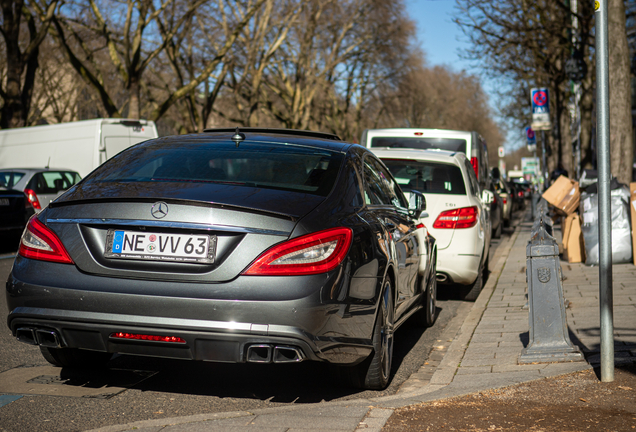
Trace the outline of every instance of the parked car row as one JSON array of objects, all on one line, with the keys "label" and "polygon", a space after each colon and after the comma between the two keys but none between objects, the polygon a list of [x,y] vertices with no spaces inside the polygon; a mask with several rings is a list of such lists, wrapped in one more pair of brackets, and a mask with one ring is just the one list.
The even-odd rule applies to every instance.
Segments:
[{"label": "parked car row", "polygon": [[[500,209],[499,227],[505,223],[503,200],[492,184],[483,140],[475,133],[446,131],[442,138],[427,130],[392,129],[386,138],[381,130],[368,131],[362,146],[343,142],[336,135],[304,131],[246,128],[208,130],[200,134],[159,138],[137,144],[112,157],[79,182],[79,176],[62,170],[37,172],[25,183],[38,197],[42,209],[28,221],[6,288],[10,330],[19,341],[39,346],[43,356],[54,365],[66,367],[100,367],[115,353],[236,363],[288,363],[309,360],[333,363],[355,387],[383,390],[390,381],[394,333],[408,318],[428,327],[435,323],[438,282],[461,284],[467,300],[477,299],[483,285],[493,233],[493,208]],[[35,184],[49,187],[51,178],[56,199],[37,192]],[[18,186],[17,170],[7,170],[4,181]]]}]

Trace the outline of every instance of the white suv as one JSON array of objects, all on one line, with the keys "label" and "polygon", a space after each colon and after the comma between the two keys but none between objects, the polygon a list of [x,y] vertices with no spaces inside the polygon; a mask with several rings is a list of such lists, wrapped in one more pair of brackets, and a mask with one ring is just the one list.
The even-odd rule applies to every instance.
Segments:
[{"label": "white suv", "polygon": [[437,150],[418,150],[398,148],[389,149],[372,148],[373,152],[383,161],[405,193],[411,190],[417,190],[425,195],[427,207],[420,220],[436,240],[437,248],[437,279],[439,283],[455,283],[463,285],[464,299],[475,300],[481,291],[484,275],[488,269],[488,258],[490,246],[491,228],[489,205],[494,195],[488,190],[481,192],[472,165],[463,153]]},{"label": "white suv", "polygon": [[361,145],[371,148],[388,148],[437,149],[464,153],[469,160],[479,183],[481,190],[487,189],[491,190],[487,145],[483,137],[475,131],[462,131],[442,129],[388,128],[386,129],[368,129],[363,132],[361,139]]}]

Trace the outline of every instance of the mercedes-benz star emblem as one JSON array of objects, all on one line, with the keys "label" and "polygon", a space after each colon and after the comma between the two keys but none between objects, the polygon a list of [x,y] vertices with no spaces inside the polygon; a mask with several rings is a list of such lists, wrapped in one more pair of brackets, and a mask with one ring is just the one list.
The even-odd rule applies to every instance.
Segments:
[{"label": "mercedes-benz star emblem", "polygon": [[157,202],[152,206],[151,211],[152,216],[158,219],[160,219],[164,217],[168,214],[168,205],[164,202]]}]

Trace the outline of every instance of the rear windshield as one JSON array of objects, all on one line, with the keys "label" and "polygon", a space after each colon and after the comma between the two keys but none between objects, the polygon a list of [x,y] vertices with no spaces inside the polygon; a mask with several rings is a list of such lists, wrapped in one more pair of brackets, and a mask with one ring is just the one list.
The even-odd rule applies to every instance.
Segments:
[{"label": "rear windshield", "polygon": [[5,187],[9,189],[13,188],[13,186],[19,182],[25,174],[18,172],[0,172],[0,186]]},{"label": "rear windshield", "polygon": [[462,153],[466,154],[466,140],[462,139],[438,138],[408,137],[375,137],[371,139],[371,147],[405,148],[420,149],[438,149]]},{"label": "rear windshield", "polygon": [[461,170],[457,165],[411,160],[389,159],[381,159],[389,169],[403,190],[415,190],[429,194],[439,194],[466,195],[466,189]]},{"label": "rear windshield", "polygon": [[285,144],[253,143],[243,142],[238,148],[234,143],[212,142],[163,143],[159,141],[138,145],[123,152],[108,161],[85,180],[85,185],[108,182],[131,182],[216,183],[261,188],[279,189],[325,196],[329,194],[335,182],[343,157],[341,153],[308,147]]}]

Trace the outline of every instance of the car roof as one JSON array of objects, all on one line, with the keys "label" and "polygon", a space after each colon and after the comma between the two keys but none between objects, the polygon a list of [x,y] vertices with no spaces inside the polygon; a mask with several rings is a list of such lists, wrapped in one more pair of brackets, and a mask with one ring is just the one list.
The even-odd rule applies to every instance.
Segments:
[{"label": "car roof", "polygon": [[[388,136],[392,137],[399,136],[404,136],[435,137],[470,137],[472,133],[471,131],[465,131],[445,129],[414,128],[413,128],[388,128],[384,129],[369,129],[366,131],[368,135],[377,136]],[[417,133],[421,133],[423,135],[414,135]]]},{"label": "car roof", "polygon": [[65,168],[0,168],[0,172],[32,172],[32,173],[52,171],[57,171],[70,172],[77,173],[74,170]]},{"label": "car roof", "polygon": [[460,152],[453,152],[444,150],[432,149],[427,150],[402,148],[387,148],[375,147],[370,149],[378,158],[394,158],[430,161],[460,165],[461,159],[466,159],[466,156]]}]

